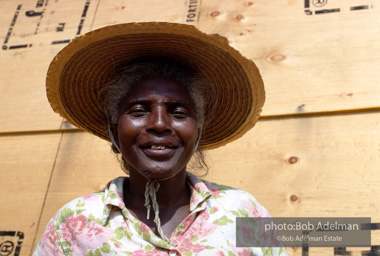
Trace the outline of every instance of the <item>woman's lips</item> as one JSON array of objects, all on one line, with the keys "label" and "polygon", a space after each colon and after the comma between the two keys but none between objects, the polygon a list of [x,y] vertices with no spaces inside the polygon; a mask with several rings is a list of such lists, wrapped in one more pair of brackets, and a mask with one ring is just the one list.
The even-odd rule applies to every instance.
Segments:
[{"label": "woman's lips", "polygon": [[171,157],[175,152],[177,148],[178,147],[171,147],[159,145],[153,145],[145,147],[140,147],[141,150],[148,156],[154,159],[160,160],[164,160]]}]

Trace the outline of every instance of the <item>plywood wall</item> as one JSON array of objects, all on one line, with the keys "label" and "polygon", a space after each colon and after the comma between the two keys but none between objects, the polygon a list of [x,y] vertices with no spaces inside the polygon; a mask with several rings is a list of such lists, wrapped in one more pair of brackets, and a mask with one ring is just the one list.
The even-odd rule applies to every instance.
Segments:
[{"label": "plywood wall", "polygon": [[[123,174],[107,143],[76,129],[52,112],[45,96],[44,78],[50,61],[58,51],[77,36],[94,29],[121,22],[148,21],[167,21],[191,24],[208,33],[218,33],[227,37],[232,45],[257,64],[261,72],[266,86],[267,98],[262,117],[256,127],[236,142],[206,154],[210,170],[205,179],[241,188],[250,192],[277,217],[371,217],[373,222],[380,222],[380,187],[380,80],[380,56],[380,2],[375,0],[328,1],[298,0],[265,1],[261,0],[169,0],[149,0],[145,1],[131,0],[0,0],[0,103],[0,188],[0,244],[9,239],[18,247],[21,255],[30,255],[39,239],[47,222],[60,207],[73,198],[103,188],[108,181]],[[310,255],[333,255],[333,248],[310,249]],[[380,245],[380,231],[373,231],[372,244]],[[288,248],[289,255],[301,255],[301,249]],[[349,249],[356,255],[371,248]]]}]

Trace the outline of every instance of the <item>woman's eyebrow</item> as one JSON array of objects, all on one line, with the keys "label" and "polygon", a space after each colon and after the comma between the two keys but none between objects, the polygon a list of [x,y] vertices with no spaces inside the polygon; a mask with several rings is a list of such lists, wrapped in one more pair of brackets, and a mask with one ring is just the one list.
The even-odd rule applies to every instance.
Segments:
[{"label": "woman's eyebrow", "polygon": [[181,105],[187,107],[192,107],[192,104],[189,102],[181,100],[170,100],[172,101],[167,101],[163,102],[166,103],[164,104],[169,106],[174,105]]},{"label": "woman's eyebrow", "polygon": [[148,105],[152,103],[151,100],[140,98],[133,98],[135,99],[131,99],[126,102],[126,103],[128,106],[140,104],[143,105]]},{"label": "woman's eyebrow", "polygon": [[[152,101],[144,98],[133,98],[129,100],[126,103],[127,106],[139,105],[151,105],[152,103]],[[190,102],[182,100],[167,100],[169,101],[164,101],[164,103],[167,107],[168,106],[178,105],[186,107],[191,107],[193,106]]]}]

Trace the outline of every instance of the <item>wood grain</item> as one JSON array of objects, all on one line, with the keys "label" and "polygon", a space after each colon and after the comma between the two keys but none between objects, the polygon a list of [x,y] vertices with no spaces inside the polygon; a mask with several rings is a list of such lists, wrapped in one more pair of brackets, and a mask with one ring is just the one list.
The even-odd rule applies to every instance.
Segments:
[{"label": "wood grain", "polygon": [[[46,193],[58,146],[61,135],[57,133],[58,134],[37,135],[0,136],[0,160],[1,164],[0,173],[1,194],[0,199],[0,231],[18,231],[24,233],[24,239],[15,239],[15,247],[18,241],[22,241],[21,248],[21,255],[30,255],[44,202]],[[0,237],[0,243],[4,240],[12,240],[11,237]]]},{"label": "wood grain", "polygon": [[[61,120],[51,111],[44,92],[44,80],[48,65],[55,54],[71,40],[77,36],[93,29],[116,23],[140,21],[163,21],[180,22],[195,25],[205,33],[218,33],[227,37],[232,45],[248,58],[253,59],[260,69],[266,85],[267,99],[263,113],[263,117],[320,113],[343,112],[353,112],[368,109],[379,109],[380,95],[380,77],[377,70],[380,60],[376,53],[380,51],[380,9],[374,0],[329,1],[325,7],[304,6],[305,1],[298,0],[286,1],[202,1],[143,1],[132,0],[110,1],[112,0],[51,1],[45,6],[37,8],[35,2],[23,0],[16,1],[4,0],[0,2],[0,39],[5,39],[16,10],[21,5],[17,19],[7,44],[0,57],[0,65],[5,68],[0,69],[0,108],[7,110],[0,113],[0,133],[54,130],[60,129]],[[335,9],[341,10],[333,13],[316,14],[317,11]],[[25,16],[30,11],[37,13],[43,11],[43,16]],[[9,49],[10,46],[27,44],[27,48]],[[367,9],[351,10],[354,6],[367,6]],[[310,11],[313,15],[306,15],[306,10]],[[191,14],[195,15],[193,19],[187,18]]]},{"label": "wood grain", "polygon": [[[58,209],[73,198],[102,189],[108,181],[123,174],[107,143],[86,133],[65,131],[62,137],[59,131],[76,129],[52,111],[46,98],[45,77],[49,63],[58,51],[78,36],[94,29],[122,22],[149,21],[166,21],[193,24],[206,33],[218,33],[227,37],[231,45],[257,64],[265,81],[267,97],[262,120],[239,141],[206,153],[210,171],[205,179],[247,190],[255,196],[275,217],[372,217],[372,222],[379,222],[380,142],[380,76],[378,70],[380,63],[380,4],[375,0],[328,1],[325,6],[315,6],[311,0],[264,1],[254,0],[211,0],[207,1],[193,0],[148,1],[130,0],[47,0],[41,1],[17,0],[0,0],[0,40],[2,49],[0,53],[0,115],[0,184],[3,192],[0,198],[0,230],[14,230],[25,232],[21,255],[29,255],[40,237],[48,221]],[[310,255],[333,255],[333,248],[310,248]],[[372,243],[380,246],[380,232],[372,232]],[[301,255],[301,248],[288,248],[289,255]],[[370,248],[347,248],[355,255],[361,255],[361,251]],[[48,192],[49,177],[53,174]]]}]

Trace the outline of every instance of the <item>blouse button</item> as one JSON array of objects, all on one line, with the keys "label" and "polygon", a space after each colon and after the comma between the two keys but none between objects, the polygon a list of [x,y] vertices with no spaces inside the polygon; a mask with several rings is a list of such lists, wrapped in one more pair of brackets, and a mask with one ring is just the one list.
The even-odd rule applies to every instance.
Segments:
[{"label": "blouse button", "polygon": [[178,254],[174,251],[170,251],[169,254],[170,256],[174,256]]}]

